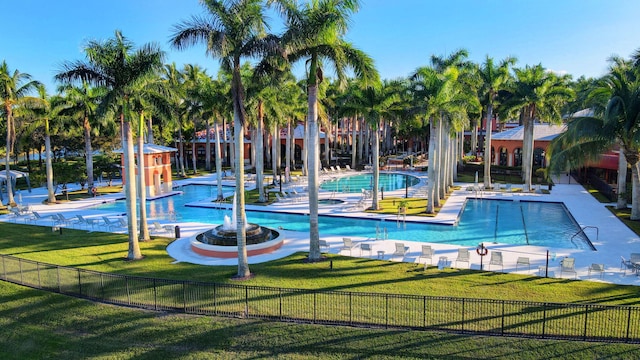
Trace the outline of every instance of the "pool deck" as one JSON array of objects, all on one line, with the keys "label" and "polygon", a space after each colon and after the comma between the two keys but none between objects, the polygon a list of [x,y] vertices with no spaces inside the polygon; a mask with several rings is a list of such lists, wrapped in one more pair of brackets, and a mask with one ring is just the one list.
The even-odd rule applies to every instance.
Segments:
[{"label": "pool deck", "polygon": [[[504,268],[494,265],[488,269],[489,255],[483,258],[485,270],[544,276],[544,271],[547,267],[547,250],[550,255],[548,259],[548,277],[560,277],[560,260],[567,256],[575,258],[577,279],[623,284],[640,285],[640,277],[628,271],[624,273],[620,268],[621,256],[628,258],[631,252],[640,252],[640,238],[615,217],[603,204],[594,199],[584,188],[565,175],[555,180],[555,184],[550,194],[511,192],[479,192],[466,190],[471,184],[459,184],[461,188],[450,195],[440,212],[434,217],[407,216],[406,220],[446,224],[454,224],[467,197],[479,197],[493,199],[563,202],[584,231],[598,251],[503,244],[485,244],[490,251],[502,251]],[[7,215],[0,217],[0,221],[32,224],[42,226],[53,226],[53,221],[46,216],[58,213],[75,219],[78,214],[97,223],[104,217],[120,217],[122,213],[87,209],[89,206],[122,198],[122,194],[102,196],[98,198],[71,202],[55,205],[43,205],[42,201],[46,198],[46,189],[38,188],[29,193],[23,191],[20,196],[24,205],[29,204],[32,211],[37,211],[44,219],[27,221]],[[400,261],[418,263],[422,242],[400,241],[410,249],[405,256],[392,256],[397,241],[355,237],[351,236],[356,246],[350,251],[339,251],[342,246],[342,236],[324,236],[320,233],[320,238],[329,242],[330,253],[375,259],[379,256],[385,261]],[[181,238],[171,243],[167,248],[168,253],[178,262],[186,262],[206,265],[237,265],[237,259],[216,259],[197,255],[189,249],[195,235],[213,227],[215,225],[181,221],[159,220],[162,225],[180,226]],[[319,215],[376,219],[386,219],[390,224],[398,220],[396,215],[379,215],[362,212],[355,206],[362,196],[359,192],[352,194],[321,192],[320,199],[334,198],[344,200],[344,204],[332,205],[320,205]],[[250,257],[249,263],[259,263],[281,258],[300,251],[308,251],[309,233],[280,229],[281,234],[286,238],[284,246],[272,253]],[[435,253],[431,263],[437,266],[439,258],[446,257],[445,265],[449,267],[480,269],[480,256],[470,247],[470,263],[455,263],[459,246],[431,243]],[[296,202],[275,203],[268,206],[247,205],[247,210],[254,210],[308,214],[308,202],[304,198]],[[212,184],[215,180],[215,174],[192,179],[173,181],[176,187],[188,184]],[[588,269],[592,263],[605,264],[604,274],[596,273],[589,275]],[[420,184],[410,190],[410,194],[426,184],[426,173],[406,172],[421,179]],[[518,257],[527,257],[530,261],[530,269],[520,266],[516,272],[516,261]],[[111,229],[97,225],[86,230],[123,232],[127,229]],[[405,189],[384,192],[385,196],[404,197]],[[361,243],[371,244],[372,252],[361,252]],[[344,172],[339,174],[324,175],[328,177],[344,176],[354,173]],[[292,186],[302,188],[305,184],[283,185],[283,190]],[[562,278],[574,278],[574,274],[563,273]],[[152,235],[167,236],[174,234],[152,232]],[[64,226],[79,228],[79,224],[72,223]],[[223,181],[223,184],[233,185],[233,181]],[[208,202],[199,205],[212,204]]]}]

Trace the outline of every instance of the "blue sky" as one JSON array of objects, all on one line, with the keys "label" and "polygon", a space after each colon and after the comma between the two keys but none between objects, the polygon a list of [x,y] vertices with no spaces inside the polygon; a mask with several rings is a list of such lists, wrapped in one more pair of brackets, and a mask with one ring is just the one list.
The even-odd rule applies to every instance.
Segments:
[{"label": "blue sky", "polygon": [[[541,64],[550,70],[580,76],[598,77],[606,72],[608,58],[613,54],[627,57],[640,46],[640,1],[634,0],[431,0],[361,0],[361,9],[353,18],[347,39],[373,57],[382,78],[406,77],[419,66],[427,65],[431,55],[445,55],[461,48],[468,49],[472,61],[482,62],[487,54],[497,60],[511,55],[518,58],[517,66]],[[108,39],[118,29],[137,45],[147,42],[157,42],[167,53],[167,62],[176,62],[180,67],[186,63],[198,64],[213,75],[217,72],[217,61],[204,55],[204,46],[197,46],[185,51],[172,50],[168,43],[172,26],[194,15],[203,13],[203,7],[195,0],[110,0],[106,1],[78,0],[47,1],[43,0],[5,0],[2,7],[3,32],[0,36],[0,60],[6,60],[10,68],[31,74],[33,78],[47,84],[50,93],[54,91],[53,75],[59,70],[61,62],[84,59],[83,47],[87,41]]]}]

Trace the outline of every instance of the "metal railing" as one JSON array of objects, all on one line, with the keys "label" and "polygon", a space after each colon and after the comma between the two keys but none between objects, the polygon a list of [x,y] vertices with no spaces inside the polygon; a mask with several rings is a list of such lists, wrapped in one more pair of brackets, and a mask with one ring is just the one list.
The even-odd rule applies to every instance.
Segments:
[{"label": "metal railing", "polygon": [[483,334],[597,341],[640,342],[640,306],[613,306],[593,304],[552,303],[392,294],[310,290],[158,279],[98,272],[37,262],[1,254],[0,279],[18,284],[106,303],[164,311],[172,311],[194,314],[306,322],[310,323],[392,328],[427,329]]}]

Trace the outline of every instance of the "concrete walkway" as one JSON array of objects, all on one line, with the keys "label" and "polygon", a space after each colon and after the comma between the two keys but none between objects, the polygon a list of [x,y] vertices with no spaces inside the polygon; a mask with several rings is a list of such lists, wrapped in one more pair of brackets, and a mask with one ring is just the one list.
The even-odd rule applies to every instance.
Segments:
[{"label": "concrete walkway", "polygon": [[[576,274],[562,274],[562,278],[572,278],[621,284],[640,285],[640,278],[633,273],[620,270],[621,256],[628,258],[631,252],[640,252],[640,239],[609,211],[573,179],[567,176],[558,177],[550,194],[526,194],[518,192],[479,192],[466,190],[471,184],[459,184],[462,189],[453,192],[437,216],[432,218],[416,217],[407,217],[407,220],[451,224],[456,222],[467,197],[473,197],[554,202],[564,203],[594,245],[598,251],[503,244],[488,244],[489,251],[501,251],[503,255],[503,268],[493,265],[490,270],[542,276],[548,268],[548,277],[560,277],[560,260],[565,257],[575,257]],[[55,205],[42,205],[47,193],[44,188],[36,188],[31,193],[21,192],[22,201],[45,218],[39,220],[13,217],[8,215],[0,217],[0,221],[11,221],[42,226],[55,225],[49,215],[60,213],[71,219],[79,214],[88,219],[92,219],[95,225],[90,226],[72,222],[63,226],[85,229],[89,231],[102,231],[125,232],[124,228],[108,228],[103,225],[102,217],[116,218],[124,214],[90,209],[93,205],[122,198],[122,194],[102,196],[98,198]],[[210,224],[166,220],[158,220],[163,225],[179,225],[182,237],[171,243],[167,248],[168,253],[177,261],[208,265],[237,265],[237,259],[214,259],[195,254],[189,249],[195,235],[214,227]],[[380,258],[386,261],[401,261],[418,263],[422,242],[401,241],[409,250],[405,256],[392,256],[397,241],[352,237],[356,246],[350,251],[341,251],[342,255],[376,259],[381,254]],[[334,194],[322,191],[319,198],[338,198],[346,202],[341,206],[321,207],[319,211],[321,215],[396,220],[396,215],[375,215],[360,211],[355,207],[362,194]],[[295,231],[279,230],[285,238],[285,246],[270,254],[250,257],[249,263],[259,263],[281,258],[300,251],[308,251],[309,234]],[[469,248],[471,256],[469,262],[455,262],[459,246],[440,244],[430,244],[435,251],[431,264],[436,265],[441,257],[447,257],[440,265],[462,268],[480,269],[480,258],[473,248]],[[308,214],[308,202],[303,200],[298,202],[276,203],[268,206],[269,211]],[[198,178],[173,181],[176,187],[190,183],[211,184],[215,181],[215,174]],[[320,236],[330,244],[330,253],[339,253],[342,246],[342,236]],[[605,265],[604,273],[589,274],[588,268],[594,263]],[[426,173],[409,173],[420,178],[421,182],[410,191],[426,185]],[[404,197],[405,189],[389,192],[385,191],[385,196]],[[530,266],[515,266],[519,257],[529,258]],[[325,175],[325,179],[352,174],[345,172]],[[369,244],[372,249],[371,253],[360,250],[363,243]],[[158,236],[171,236],[171,233],[151,233]],[[485,271],[489,256],[483,259]],[[288,186],[304,187],[304,184],[293,184]],[[255,208],[249,205],[247,211]]]}]

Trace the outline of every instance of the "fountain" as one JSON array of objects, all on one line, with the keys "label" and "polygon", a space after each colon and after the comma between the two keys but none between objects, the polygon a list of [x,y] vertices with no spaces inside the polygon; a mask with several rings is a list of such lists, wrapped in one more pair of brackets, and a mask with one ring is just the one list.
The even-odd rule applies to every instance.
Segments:
[{"label": "fountain", "polygon": [[[234,193],[232,208],[232,218],[224,214],[223,224],[196,236],[196,241],[192,241],[192,249],[200,255],[228,258],[233,257],[237,257],[237,232],[236,209],[236,197]],[[283,239],[277,231],[255,224],[245,222],[246,242],[248,256],[266,253],[273,251],[282,246]]]}]

